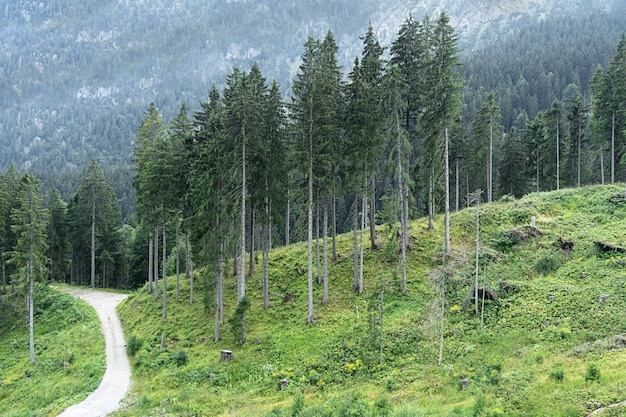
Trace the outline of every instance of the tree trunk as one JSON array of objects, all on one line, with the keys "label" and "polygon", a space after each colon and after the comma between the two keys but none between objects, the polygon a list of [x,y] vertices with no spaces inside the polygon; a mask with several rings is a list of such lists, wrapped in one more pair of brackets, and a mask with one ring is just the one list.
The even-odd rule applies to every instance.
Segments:
[{"label": "tree trunk", "polygon": [[220,325],[223,324],[223,256],[224,246],[223,241],[220,237],[220,241],[218,245],[218,255],[216,265],[216,290],[215,292],[216,296],[215,300],[216,306],[214,321],[214,342],[220,341]]},{"label": "tree trunk", "polygon": [[158,297],[159,293],[158,283],[159,269],[158,253],[159,243],[159,232],[158,227],[155,227],[154,242],[154,259],[153,266],[154,270],[153,275],[154,291],[154,295],[155,301]]},{"label": "tree trunk", "polygon": [[189,235],[186,229],[185,232],[185,258],[186,278],[189,279],[190,285],[190,304],[193,304],[193,292],[194,290],[193,285],[194,283],[190,256],[189,243]]},{"label": "tree trunk", "polygon": [[[245,261],[246,239],[246,145],[244,139],[242,149],[242,160],[241,207],[240,232],[239,265],[237,281],[237,301],[239,302],[245,297]],[[245,139],[245,130],[244,132],[244,137]]]},{"label": "tree trunk", "polygon": [[449,145],[448,128],[445,128],[444,133],[444,199],[445,197],[444,208],[445,239],[444,250],[445,254],[450,254],[450,207],[449,172]]},{"label": "tree trunk", "polygon": [[460,185],[459,164],[459,160],[458,155],[455,160],[455,195],[456,199],[455,204],[455,211],[459,211],[460,209]]},{"label": "tree trunk", "polygon": [[361,225],[361,232],[360,251],[359,270],[358,293],[362,295],[363,289],[363,277],[364,273],[363,269],[364,261],[364,232],[366,223],[368,203],[367,205],[367,193],[368,192],[364,191],[362,202]]},{"label": "tree trunk", "polygon": [[255,271],[255,232],[256,212],[255,208],[251,207],[250,212],[250,226],[249,233],[250,231],[249,255],[249,259],[248,276],[254,275]]},{"label": "tree trunk", "polygon": [[406,261],[407,229],[406,218],[407,220],[405,204],[406,201],[405,196],[405,184],[403,176],[404,175],[402,163],[403,155],[401,154],[402,146],[400,141],[400,137],[398,134],[397,145],[397,161],[399,201],[400,211],[401,234],[400,238],[401,264],[401,293],[406,295]]},{"label": "tree trunk", "polygon": [[320,218],[320,211],[319,192],[318,194],[316,204],[315,235],[316,233],[315,244],[316,248],[315,249],[316,264],[317,276],[317,281],[318,285],[322,284],[322,274],[320,258],[320,224],[319,226]]},{"label": "tree trunk", "polygon": [[353,285],[353,289],[354,291],[358,290],[358,270],[359,272],[358,263],[358,214],[358,193],[356,190],[355,193],[353,207],[353,274],[354,278]]},{"label": "tree trunk", "polygon": [[[492,195],[493,189],[492,191],[493,185],[493,115],[490,111],[490,133],[489,152],[489,156],[488,179],[488,202],[492,202],[493,194]],[[447,128],[446,130],[446,136],[447,134]]]},{"label": "tree trunk", "polygon": [[433,191],[434,185],[434,168],[433,168],[429,179],[428,202],[428,230],[432,230],[434,227],[433,219],[434,213]]},{"label": "tree trunk", "polygon": [[332,260],[335,261],[337,260],[337,253],[336,234],[337,236],[336,229],[336,220],[337,222],[336,213],[336,199],[335,192],[333,189],[332,204],[332,217],[331,221],[332,225],[331,224],[332,244]]},{"label": "tree trunk", "polygon": [[96,187],[92,186],[92,207],[91,230],[91,287],[95,289],[95,207],[95,188]]},{"label": "tree trunk", "polygon": [[289,246],[290,242],[290,206],[291,202],[290,197],[290,192],[291,191],[287,190],[287,203],[285,221],[285,246]]},{"label": "tree trunk", "polygon": [[33,244],[34,240],[33,225],[34,221],[31,209],[30,222],[30,237],[29,260],[28,264],[29,270],[28,310],[29,316],[29,342],[30,362],[31,366],[35,364],[34,337],[34,258],[34,251]]},{"label": "tree trunk", "polygon": [[601,146],[600,151],[600,161],[601,179],[601,184],[604,185],[605,183],[605,173],[604,164],[603,149]]},{"label": "tree trunk", "polygon": [[329,278],[328,271],[328,246],[327,242],[328,218],[328,205],[326,200],[323,207],[323,285],[324,283],[323,291],[322,305],[327,304],[329,296],[328,291],[328,282]]},{"label": "tree trunk", "polygon": [[480,192],[476,191],[476,231],[475,254],[475,290],[474,288],[475,312],[478,316],[478,283],[479,275],[478,277],[479,265],[479,219],[480,197]]},{"label": "tree trunk", "polygon": [[262,268],[263,282],[263,291],[264,309],[269,309],[269,254],[271,242],[271,228],[270,215],[271,211],[268,199],[266,198],[265,222],[263,226],[264,233],[262,238],[263,254]]},{"label": "tree trunk", "polygon": [[166,240],[166,223],[164,220],[162,223],[163,232],[162,235],[162,263],[161,267],[162,271],[163,291],[163,300],[162,317],[164,321],[167,319],[167,295],[166,272],[166,254],[167,256],[166,247],[167,249]]},{"label": "tree trunk", "polygon": [[578,130],[577,153],[577,187],[579,187],[580,189],[581,183],[581,145],[582,137],[581,139],[582,131],[581,127],[579,122],[578,126]]},{"label": "tree trunk", "polygon": [[560,138],[559,136],[560,124],[558,119],[559,115],[557,111],[556,133],[556,189],[559,190],[560,188]]},{"label": "tree trunk", "polygon": [[313,296],[313,216],[313,148],[312,127],[311,125],[309,133],[309,151],[308,194],[308,272],[308,310],[307,323],[314,323]]},{"label": "tree trunk", "polygon": [[376,187],[375,176],[372,172],[371,177],[370,204],[369,214],[370,234],[371,249],[378,249],[376,234],[375,222],[376,202]]},{"label": "tree trunk", "polygon": [[179,266],[179,216],[176,212],[175,237],[175,252],[176,274],[176,297],[179,297],[180,295]]},{"label": "tree trunk", "polygon": [[615,183],[615,111],[613,111],[612,114],[612,123],[611,144],[611,183]]},{"label": "tree trunk", "polygon": [[152,293],[152,283],[153,279],[152,275],[153,269],[152,267],[153,263],[153,241],[152,232],[150,232],[149,237],[149,251],[148,258],[149,256],[148,263],[148,293]]}]

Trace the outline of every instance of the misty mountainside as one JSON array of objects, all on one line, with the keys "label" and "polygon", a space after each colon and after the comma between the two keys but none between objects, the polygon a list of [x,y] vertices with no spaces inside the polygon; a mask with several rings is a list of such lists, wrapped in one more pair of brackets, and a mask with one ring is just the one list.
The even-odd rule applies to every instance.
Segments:
[{"label": "misty mountainside", "polygon": [[[626,23],[618,0],[598,2],[554,0],[522,1],[444,1],[362,0],[357,3],[347,0],[179,0],[175,1],[83,0],[19,1],[1,0],[0,5],[0,26],[2,41],[0,48],[0,170],[12,163],[19,169],[35,171],[47,185],[54,184],[66,196],[91,158],[99,161],[119,193],[132,182],[132,151],[139,124],[149,103],[154,102],[168,120],[185,101],[194,111],[213,85],[223,86],[226,75],[235,67],[247,68],[257,61],[267,79],[277,79],[287,100],[306,36],[320,37],[331,29],[339,45],[339,58],[346,75],[361,47],[360,37],[371,22],[384,46],[389,46],[402,22],[410,15],[416,18],[447,12],[461,37],[467,83],[466,99],[468,119],[488,90],[496,90],[503,108],[505,126],[510,126],[520,113],[531,115],[560,94],[569,83],[578,83],[584,93],[594,67],[608,63]],[[523,88],[531,99],[527,101],[516,89]]]}]

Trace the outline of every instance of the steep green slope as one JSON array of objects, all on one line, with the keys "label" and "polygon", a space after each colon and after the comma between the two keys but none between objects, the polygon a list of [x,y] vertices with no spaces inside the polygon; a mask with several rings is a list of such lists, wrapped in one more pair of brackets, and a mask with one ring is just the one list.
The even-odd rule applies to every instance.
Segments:
[{"label": "steep green slope", "polygon": [[105,370],[104,339],[96,313],[88,304],[71,296],[49,288],[41,288],[36,295],[34,327],[36,363],[32,367],[29,362],[29,343],[27,323],[22,319],[23,303],[23,296],[7,297],[4,304],[0,306],[0,397],[0,415],[7,417],[55,416],[69,406],[81,401],[99,385]]},{"label": "steep green slope", "polygon": [[[234,343],[228,324],[222,328],[222,341],[213,344],[213,312],[200,301],[190,306],[186,295],[177,299],[170,287],[168,321],[161,321],[161,303],[143,290],[126,300],[120,308],[130,345],[134,346],[134,389],[128,407],[115,416],[162,415],[194,416],[198,415],[247,416],[270,415],[431,415],[578,416],[589,412],[587,403],[610,404],[626,399],[625,364],[626,254],[619,248],[626,246],[624,186],[598,186],[529,195],[521,200],[497,202],[480,208],[479,292],[486,295],[482,332],[480,315],[474,315],[473,284],[475,277],[475,207],[452,215],[452,254],[445,260],[445,321],[442,365],[438,365],[440,335],[441,299],[437,284],[443,275],[441,218],[430,232],[423,220],[412,222],[408,293],[402,297],[397,280],[396,246],[386,229],[379,230],[385,244],[380,251],[367,250],[365,263],[366,293],[360,296],[352,292],[352,250],[350,236],[339,237],[339,258],[330,269],[330,303],[324,307],[316,303],[316,325],[306,325],[306,276],[298,274],[298,267],[306,262],[305,244],[273,250],[270,262],[271,307],[263,311],[260,276],[249,277],[247,293],[251,300],[247,341],[242,347]],[[385,286],[383,312],[383,362],[379,364],[378,318],[381,282]],[[235,309],[236,286],[233,277],[226,282],[227,320]],[[220,364],[220,349],[233,350],[233,360]],[[196,293],[211,297],[210,286],[204,283]],[[321,285],[315,289],[315,300],[321,300]],[[164,333],[167,347],[158,346]],[[281,380],[287,381],[283,390],[279,389]],[[534,216],[537,227],[529,226]]]}]

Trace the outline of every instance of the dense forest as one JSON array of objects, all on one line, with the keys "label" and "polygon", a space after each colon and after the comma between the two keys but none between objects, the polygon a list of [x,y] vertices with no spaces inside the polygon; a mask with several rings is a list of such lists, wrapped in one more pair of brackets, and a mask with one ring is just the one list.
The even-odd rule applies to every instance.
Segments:
[{"label": "dense forest", "polygon": [[120,201],[123,220],[128,221],[135,211],[132,151],[147,104],[153,101],[166,120],[173,118],[184,101],[195,112],[214,84],[224,89],[226,77],[234,67],[249,68],[256,62],[268,78],[275,79],[286,102],[292,94],[292,83],[300,62],[299,51],[308,36],[323,37],[328,29],[332,30],[338,45],[337,61],[346,77],[360,48],[359,36],[369,20],[382,43],[389,46],[404,18],[410,14],[417,19],[446,10],[459,34],[461,71],[466,79],[462,117],[467,127],[490,91],[494,90],[503,114],[502,124],[507,130],[517,122],[517,127],[561,97],[569,84],[576,84],[589,103],[589,80],[597,65],[607,66],[626,23],[619,1],[599,2],[570,1],[496,2],[423,1],[415,4],[402,1],[360,2],[357,9],[348,1],[318,2],[283,1],[280,8],[267,0],[197,2],[192,0],[173,2],[72,2],[56,0],[47,3],[0,1],[3,43],[0,59],[0,104],[0,169],[6,170],[11,162],[18,170],[34,172],[41,180],[44,192],[55,186],[65,201],[71,197],[91,159],[97,160]]}]

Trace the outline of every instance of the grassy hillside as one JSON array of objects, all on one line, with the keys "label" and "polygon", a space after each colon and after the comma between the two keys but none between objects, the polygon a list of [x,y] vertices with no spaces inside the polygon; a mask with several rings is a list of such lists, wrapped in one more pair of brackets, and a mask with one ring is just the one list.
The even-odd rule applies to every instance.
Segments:
[{"label": "grassy hillside", "polygon": [[[383,226],[379,231],[384,245],[380,251],[366,251],[365,275],[366,292],[360,296],[352,292],[352,247],[350,236],[339,237],[339,258],[330,268],[330,303],[320,306],[322,286],[315,287],[316,325],[306,325],[306,274],[298,274],[298,265],[306,266],[306,244],[273,250],[270,262],[271,308],[263,311],[260,274],[250,277],[246,288],[250,301],[247,342],[242,346],[235,344],[228,323],[222,328],[222,341],[213,344],[213,316],[200,299],[200,292],[211,297],[210,286],[199,287],[196,304],[189,305],[187,293],[176,299],[170,278],[168,322],[161,321],[161,301],[141,291],[124,302],[120,308],[130,345],[134,345],[134,388],[127,408],[114,416],[163,415],[192,416],[208,415],[231,416],[363,416],[367,415],[422,416],[582,416],[590,412],[587,403],[611,404],[626,399],[626,356],[622,348],[626,345],[626,255],[619,249],[626,246],[624,186],[602,186],[534,194],[515,201],[502,201],[480,207],[479,289],[486,295],[482,332],[480,315],[475,316],[474,303],[476,208],[452,214],[452,253],[442,265],[442,219],[437,219],[435,230],[427,231],[424,219],[411,223],[412,249],[410,253],[408,294],[401,296],[397,276],[396,244]],[[438,367],[441,294],[435,285],[446,272],[443,364]],[[236,283],[231,276],[226,283],[227,320],[235,309]],[[379,329],[380,287],[385,286],[383,301],[383,364],[379,364]],[[220,364],[220,348],[233,350],[233,360]],[[161,334],[166,334],[167,348],[160,349]],[[625,410],[614,409],[603,415],[617,415]],[[289,381],[283,390],[278,389],[282,379]],[[537,227],[528,227],[534,215]]]},{"label": "grassy hillside", "polygon": [[4,417],[13,417],[56,416],[67,407],[81,401],[99,385],[105,370],[104,339],[96,313],[86,302],[78,300],[69,295],[50,288],[41,288],[36,295],[34,324],[36,362],[34,366],[29,365],[29,343],[27,323],[8,312],[13,308],[23,312],[23,299],[19,297],[5,299],[5,303],[0,310],[2,315],[0,330],[0,414]]}]

